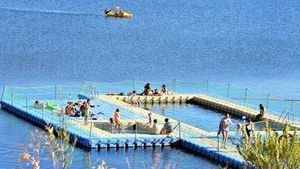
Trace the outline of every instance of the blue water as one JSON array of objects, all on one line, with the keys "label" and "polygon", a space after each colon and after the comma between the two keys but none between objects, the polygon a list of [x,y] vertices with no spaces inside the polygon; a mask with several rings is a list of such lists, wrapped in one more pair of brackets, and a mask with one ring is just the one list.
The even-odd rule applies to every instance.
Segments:
[{"label": "blue water", "polygon": [[[230,82],[246,87],[265,90],[272,93],[276,92],[293,97],[299,98],[300,79],[299,34],[299,5],[297,1],[282,2],[264,1],[192,1],[129,1],[89,1],[81,0],[74,2],[64,1],[20,1],[2,0],[0,4],[0,13],[1,21],[0,26],[1,66],[0,84],[31,84],[78,83],[83,80],[94,81],[121,81],[131,79],[150,80],[158,80],[162,81],[172,79],[197,81],[209,79],[213,81]],[[120,5],[125,10],[134,14],[134,19],[126,19],[106,18],[103,14],[103,9],[116,5]]]},{"label": "blue water", "polygon": [[[151,168],[151,167],[164,169],[166,166],[170,165],[171,167],[176,166],[176,168],[192,168],[201,165],[211,168],[217,168],[217,166],[206,160],[192,154],[190,154],[180,150],[168,148],[162,149],[158,148],[156,149],[148,148],[144,150],[140,149],[135,150],[131,149],[126,151],[122,149],[116,151],[113,149],[107,151],[103,149],[99,152],[95,150],[89,152],[78,148],[77,147],[73,153],[72,168],[95,168],[104,160],[109,168],[127,168],[128,164],[127,159],[131,168]],[[22,165],[25,168],[32,168],[18,162],[19,153],[23,152],[19,149],[16,149],[20,143],[28,145],[31,143],[31,137],[30,135],[36,128],[32,125],[0,109],[0,117],[1,121],[0,128],[1,128],[0,133],[1,137],[0,142],[0,156],[5,158],[0,158],[0,164],[1,168],[15,168]],[[48,152],[44,152],[41,157],[41,168],[52,168],[51,161],[49,158]]]},{"label": "blue water", "polygon": [[[219,113],[216,112],[211,110],[205,109],[202,107],[196,105],[184,104],[166,104],[168,105],[162,104],[152,104],[154,105],[148,104],[138,106],[140,107],[151,111],[179,121],[191,125],[209,132],[217,132],[219,128],[219,123],[220,121],[225,115],[219,112]],[[243,124],[243,120],[238,118],[231,117],[233,124],[230,128],[231,131],[235,131],[235,126],[239,123]]]},{"label": "blue water", "polygon": [[[76,2],[63,0],[59,1],[47,0],[36,1],[30,0],[1,0],[0,8],[0,87],[6,84],[18,86],[23,85],[80,84],[83,80],[100,82],[106,82],[130,80],[155,81],[167,81],[172,79],[194,81],[208,80],[261,90],[270,93],[275,93],[286,98],[300,99],[300,38],[299,1],[293,1],[183,1],[158,0],[136,1],[95,1],[77,0]],[[10,151],[11,147],[29,140],[29,133],[35,129],[28,124],[6,113],[1,110],[0,151],[1,156]],[[197,157],[175,150],[161,151],[162,163],[183,164],[182,159],[188,160],[189,168],[211,168],[211,164]],[[134,157],[131,151],[120,153],[91,153],[91,159],[102,157],[112,165],[116,165],[115,157],[121,158],[119,168],[126,166],[123,162],[126,156],[130,156],[132,161],[139,161],[143,153],[147,162],[152,160],[153,152],[149,150],[141,152],[137,151]],[[103,10],[117,4],[127,11],[134,14],[134,18],[130,19],[106,18],[103,14]],[[89,163],[86,153],[76,148],[74,159],[78,164]],[[9,153],[5,161],[1,160],[1,165],[8,169],[14,166],[17,154]],[[135,168],[140,168],[144,166],[138,163]],[[12,137],[9,133],[18,133]],[[178,168],[184,168],[181,164]],[[44,168],[50,167],[46,164]]]}]

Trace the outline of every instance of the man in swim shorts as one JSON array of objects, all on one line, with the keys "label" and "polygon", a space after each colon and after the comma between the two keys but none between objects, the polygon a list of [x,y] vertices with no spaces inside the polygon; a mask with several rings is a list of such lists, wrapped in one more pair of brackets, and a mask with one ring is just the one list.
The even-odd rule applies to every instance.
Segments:
[{"label": "man in swim shorts", "polygon": [[226,148],[226,146],[229,130],[229,126],[232,125],[232,122],[229,116],[229,114],[228,115],[227,113],[225,117],[221,119],[219,126],[218,136],[221,132],[222,133],[223,139],[221,148]]}]

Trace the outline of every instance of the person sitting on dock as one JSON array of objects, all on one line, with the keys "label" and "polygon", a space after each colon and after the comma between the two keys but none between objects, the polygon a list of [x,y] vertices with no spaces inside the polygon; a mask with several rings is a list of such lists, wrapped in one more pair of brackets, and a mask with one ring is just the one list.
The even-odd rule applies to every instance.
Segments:
[{"label": "person sitting on dock", "polygon": [[172,94],[170,91],[169,93],[165,84],[163,85],[162,86],[161,95],[167,95]]},{"label": "person sitting on dock", "polygon": [[110,118],[109,121],[110,127],[110,131],[112,134],[115,126],[113,118]]},{"label": "person sitting on dock", "polygon": [[131,92],[127,93],[127,96],[135,96],[136,95],[136,91],[134,90]]},{"label": "person sitting on dock", "polygon": [[80,107],[83,105],[82,101],[77,101],[77,102],[73,104],[73,106],[75,110],[74,118],[75,117],[80,117],[81,115]]},{"label": "person sitting on dock", "polygon": [[65,114],[69,116],[74,116],[76,111],[74,106],[73,102],[69,102],[66,104],[68,104],[65,109]]},{"label": "person sitting on dock", "polygon": [[222,148],[226,148],[226,144],[228,136],[229,130],[229,126],[232,125],[232,122],[229,116],[229,114],[225,114],[227,115],[223,118],[221,120],[219,124],[218,136],[221,132],[222,133],[223,139],[221,148],[224,147]]},{"label": "person sitting on dock", "polygon": [[154,96],[161,96],[162,95],[161,92],[158,91],[158,89],[155,89],[153,95]]},{"label": "person sitting on dock", "polygon": [[153,134],[157,134],[155,135],[160,134],[160,132],[159,127],[157,123],[157,119],[154,119],[153,121],[153,125],[152,130],[153,128]]},{"label": "person sitting on dock", "polygon": [[152,91],[151,88],[150,83],[147,83],[144,87],[144,91],[140,94],[143,95],[149,96],[152,95]]},{"label": "person sitting on dock", "polygon": [[114,121],[118,130],[120,131],[121,129],[121,125],[120,127],[121,123],[120,118],[119,110],[118,107],[114,113]]},{"label": "person sitting on dock", "polygon": [[172,132],[172,128],[171,123],[170,123],[168,118],[165,118],[165,123],[160,133],[161,134],[170,134]]},{"label": "person sitting on dock", "polygon": [[260,113],[257,115],[256,116],[252,121],[255,122],[262,121],[264,116],[265,116],[266,112],[264,106],[261,104],[259,104]]},{"label": "person sitting on dock", "polygon": [[114,96],[125,96],[125,93],[121,92],[119,93],[109,92],[105,95]]}]

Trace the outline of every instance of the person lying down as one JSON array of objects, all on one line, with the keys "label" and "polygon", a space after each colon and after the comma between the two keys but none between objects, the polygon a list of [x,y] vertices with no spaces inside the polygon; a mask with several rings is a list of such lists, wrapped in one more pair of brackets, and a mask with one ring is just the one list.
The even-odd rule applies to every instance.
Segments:
[{"label": "person lying down", "polygon": [[48,103],[44,104],[38,100],[36,100],[34,104],[34,108],[37,109],[45,109],[49,110],[53,112],[60,113],[64,113],[64,110],[61,110],[58,104],[53,104],[46,102]]}]

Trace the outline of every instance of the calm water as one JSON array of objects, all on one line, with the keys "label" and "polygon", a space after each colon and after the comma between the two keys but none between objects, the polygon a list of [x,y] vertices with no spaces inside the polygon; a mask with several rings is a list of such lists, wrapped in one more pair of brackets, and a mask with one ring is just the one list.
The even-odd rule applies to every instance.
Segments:
[{"label": "calm water", "polygon": [[[201,165],[210,168],[217,168],[217,166],[206,160],[192,154],[187,153],[180,150],[166,148],[162,150],[158,148],[156,149],[149,148],[145,150],[139,149],[135,151],[133,149],[116,151],[112,149],[108,151],[104,149],[99,152],[94,150],[90,152],[87,152],[81,149],[76,148],[73,155],[73,159],[72,168],[90,168],[97,167],[103,159],[110,168],[127,168],[128,164],[127,159],[131,168],[164,168],[169,165],[173,168],[174,166],[177,168],[194,168]],[[0,164],[1,168],[14,168],[20,166],[27,168],[29,166],[18,164],[18,157],[21,152],[21,149],[14,149],[20,144],[27,144],[31,143],[31,139],[30,134],[35,130],[35,126],[32,125],[4,111],[0,110],[0,117],[1,121],[0,126],[1,130],[0,131],[1,138],[0,143],[0,156],[5,158],[0,158]],[[41,165],[42,168],[52,168],[50,159],[43,159],[49,156],[46,151],[42,156]]]},{"label": "calm water", "polygon": [[[195,81],[209,80],[218,82],[231,83],[245,88],[247,87],[281,95],[287,98],[299,99],[300,81],[300,24],[299,17],[300,5],[298,1],[229,1],[173,1],[167,0],[127,1],[95,1],[79,0],[75,2],[63,0],[59,1],[49,0],[1,0],[0,8],[0,87],[5,84],[18,85],[73,84],[78,84],[84,80],[109,82],[114,81],[122,81],[132,79],[150,81],[165,81],[173,79]],[[140,158],[144,158],[147,169],[151,165],[156,153],[160,154],[160,161],[162,165],[169,163],[172,165],[177,164],[179,168],[183,168],[185,163],[191,168],[212,168],[211,164],[199,158],[177,150],[167,150],[155,152],[150,150],[138,151],[99,153],[92,152],[89,159],[88,154],[77,148],[74,157],[74,167],[79,168],[90,166],[91,161],[105,159],[110,165],[114,165],[119,168],[124,168],[127,156],[132,164],[136,161],[136,168],[144,168]],[[34,127],[6,113],[1,110],[0,147],[0,156],[7,156],[0,161],[5,168],[15,167],[17,153],[9,153],[11,148],[30,139],[29,134],[33,131]],[[135,14],[133,19],[106,18],[103,14],[103,10],[116,4],[124,8],[124,10]],[[50,167],[46,163],[43,168]]]},{"label": "calm water", "polygon": [[[220,120],[224,117],[224,114],[215,112],[211,110],[205,109],[201,107],[196,105],[184,104],[166,104],[168,105],[162,104],[163,105],[155,104],[143,104],[145,105],[140,105],[140,107],[151,111],[165,116],[171,118],[175,119],[182,122],[186,123],[210,132],[217,132],[219,128],[219,124]],[[231,118],[233,123],[233,125],[229,127],[231,131],[235,131],[235,126],[236,128],[237,123],[239,123],[243,124],[243,120],[236,118]]]}]

